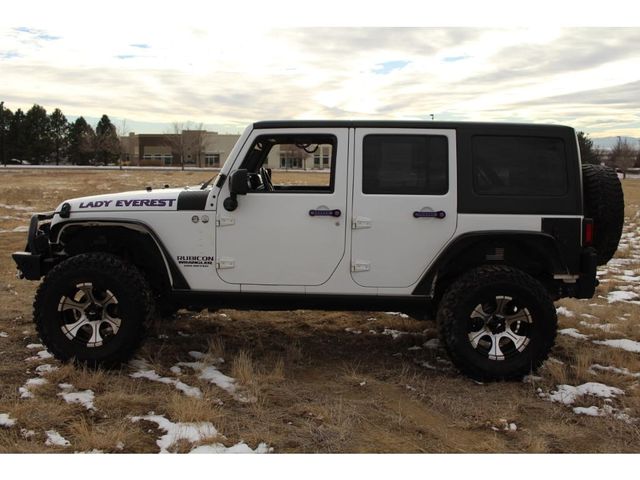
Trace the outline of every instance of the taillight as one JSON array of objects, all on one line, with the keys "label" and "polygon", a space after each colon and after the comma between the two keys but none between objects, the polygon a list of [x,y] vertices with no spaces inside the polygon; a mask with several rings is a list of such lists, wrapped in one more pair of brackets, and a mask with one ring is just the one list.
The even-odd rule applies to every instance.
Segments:
[{"label": "taillight", "polygon": [[594,227],[593,220],[589,218],[584,218],[583,223],[583,246],[591,246],[593,243],[593,239]]}]

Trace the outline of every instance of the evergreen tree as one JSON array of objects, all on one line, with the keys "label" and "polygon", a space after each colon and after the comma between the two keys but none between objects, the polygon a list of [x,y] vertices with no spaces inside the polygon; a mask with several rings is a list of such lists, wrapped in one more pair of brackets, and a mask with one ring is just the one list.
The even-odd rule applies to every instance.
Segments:
[{"label": "evergreen tree", "polygon": [[23,160],[27,158],[27,147],[28,141],[25,130],[25,124],[26,120],[24,112],[20,109],[17,109],[13,115],[10,122],[8,134],[6,139],[7,145],[7,154],[8,159],[16,158],[17,159]]},{"label": "evergreen tree", "polygon": [[45,109],[35,103],[32,108],[27,113],[25,117],[24,128],[24,133],[29,142],[26,145],[26,156],[29,161],[39,164],[45,162],[48,158],[51,152],[51,142],[50,123]]},{"label": "evergreen tree", "polygon": [[56,166],[66,154],[68,144],[69,124],[66,118],[60,109],[56,108],[49,118],[51,139]]},{"label": "evergreen tree", "polygon": [[9,144],[9,133],[10,127],[12,120],[13,115],[11,110],[4,108],[4,102],[0,102],[0,163],[6,164],[8,157],[8,153],[11,148]]},{"label": "evergreen tree", "polygon": [[98,123],[96,127],[96,139],[95,148],[97,161],[106,164],[112,163],[118,159],[120,152],[120,145],[115,126],[111,122],[107,115],[103,115]]},{"label": "evergreen tree", "polygon": [[69,158],[73,164],[84,165],[88,164],[93,157],[94,153],[95,133],[92,128],[83,117],[79,117],[71,125],[69,129],[68,140],[68,154]]},{"label": "evergreen tree", "polygon": [[599,159],[597,153],[594,148],[593,140],[589,138],[589,135],[581,131],[576,134],[577,135],[579,147],[582,163],[597,164],[599,163]]}]

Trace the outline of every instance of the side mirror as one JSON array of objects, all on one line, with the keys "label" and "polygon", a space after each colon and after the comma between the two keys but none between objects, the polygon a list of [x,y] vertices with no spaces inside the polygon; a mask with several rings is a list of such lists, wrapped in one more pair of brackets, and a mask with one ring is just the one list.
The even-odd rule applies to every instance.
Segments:
[{"label": "side mirror", "polygon": [[223,203],[224,208],[228,211],[233,211],[238,207],[237,195],[246,195],[248,191],[248,171],[245,169],[239,169],[230,174],[229,184],[230,196],[225,199]]},{"label": "side mirror", "polygon": [[248,190],[248,173],[247,169],[238,169],[231,174],[229,186],[232,195],[246,195]]}]

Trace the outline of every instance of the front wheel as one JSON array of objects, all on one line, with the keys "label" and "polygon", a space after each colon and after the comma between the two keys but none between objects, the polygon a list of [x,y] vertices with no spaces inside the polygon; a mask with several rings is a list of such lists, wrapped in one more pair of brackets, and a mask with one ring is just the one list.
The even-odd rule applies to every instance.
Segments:
[{"label": "front wheel", "polygon": [[125,262],[118,257],[107,253],[88,253],[75,256],[62,262],[52,269],[38,289],[34,303],[34,321],[42,342],[55,357],[62,361],[73,360],[91,366],[114,367],[128,360],[133,354],[143,338],[145,327],[148,322],[152,304],[149,286],[141,273],[136,267]]},{"label": "front wheel", "polygon": [[456,367],[468,376],[478,380],[503,380],[520,379],[525,375],[536,370],[548,356],[555,339],[557,328],[557,318],[552,299],[542,285],[531,276],[517,269],[504,266],[483,266],[467,272],[452,284],[441,300],[437,317],[441,339]]}]

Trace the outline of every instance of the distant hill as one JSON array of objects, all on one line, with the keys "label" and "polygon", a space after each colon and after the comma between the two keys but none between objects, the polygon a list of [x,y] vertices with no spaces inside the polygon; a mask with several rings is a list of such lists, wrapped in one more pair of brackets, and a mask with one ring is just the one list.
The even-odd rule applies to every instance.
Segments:
[{"label": "distant hill", "polygon": [[[609,137],[595,138],[591,137],[593,141],[595,147],[605,149],[610,149],[616,145],[618,137]],[[629,144],[634,147],[639,146],[640,138],[636,137],[627,137],[623,136],[620,138],[626,139]]]}]

